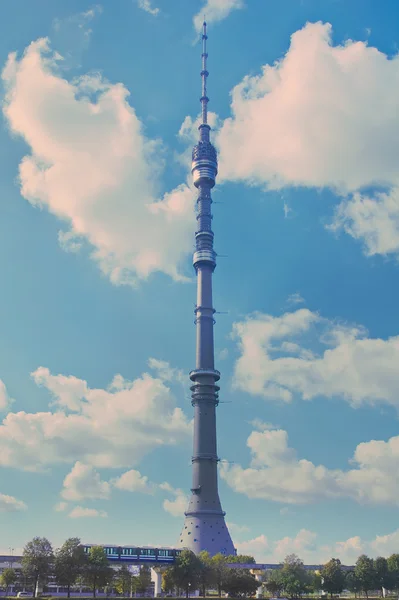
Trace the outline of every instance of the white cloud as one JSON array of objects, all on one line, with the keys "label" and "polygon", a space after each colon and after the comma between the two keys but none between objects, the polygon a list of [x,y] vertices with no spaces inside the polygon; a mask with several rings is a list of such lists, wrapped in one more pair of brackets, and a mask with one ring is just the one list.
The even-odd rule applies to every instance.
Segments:
[{"label": "white cloud", "polygon": [[51,405],[61,409],[66,409],[75,412],[80,411],[82,401],[88,392],[87,382],[72,376],[56,375],[52,375],[47,368],[41,367],[30,374],[37,385],[45,387],[51,394],[53,398]]},{"label": "white cloud", "polygon": [[295,292],[288,297],[287,302],[288,304],[293,305],[302,304],[306,302],[299,292]]},{"label": "white cloud", "polygon": [[330,499],[344,498],[353,500],[361,504],[388,505],[399,506],[399,475],[396,470],[399,459],[399,436],[392,437],[387,442],[373,440],[359,444],[356,448],[353,457],[349,462],[353,468],[347,470],[337,469],[329,469],[322,465],[316,465],[307,459],[299,459],[295,450],[289,447],[287,432],[283,430],[267,431],[252,431],[247,441],[252,457],[250,467],[245,469],[239,464],[229,465],[222,462],[220,472],[221,476],[232,489],[251,498],[270,500],[287,504],[305,504]]},{"label": "white cloud", "polygon": [[168,362],[154,358],[150,358],[148,361],[149,366],[162,381],[168,382],[172,382],[174,381],[186,386],[188,383],[188,379],[185,373],[181,369],[172,368]]},{"label": "white cloud", "polygon": [[368,256],[379,254],[384,255],[393,254],[399,257],[399,187],[395,187],[388,193],[377,193],[372,196],[366,194],[356,193],[348,200],[342,201],[336,210],[333,221],[328,229],[338,232],[342,230],[363,243],[365,252]]},{"label": "white cloud", "polygon": [[258,562],[273,563],[281,563],[288,554],[295,553],[307,564],[324,564],[333,556],[339,558],[344,565],[354,565],[359,555],[364,553],[374,558],[378,556],[388,556],[396,552],[399,539],[399,529],[388,535],[377,535],[374,539],[365,540],[358,536],[354,536],[343,541],[338,541],[331,544],[324,544],[320,542],[316,533],[306,529],[302,529],[293,537],[288,536],[275,541],[268,540],[263,534],[253,539],[237,544],[238,552],[253,555]]},{"label": "white cloud", "polygon": [[256,418],[252,420],[248,423],[251,425],[256,429],[260,431],[269,430],[279,429],[279,426],[277,426],[269,422],[265,422],[260,419]]},{"label": "white cloud", "polygon": [[108,516],[106,512],[102,510],[99,510],[91,508],[86,508],[79,506],[77,506],[67,515],[71,518],[96,518],[100,517],[101,518],[105,518]]},{"label": "white cloud", "polygon": [[3,494],[0,493],[0,512],[16,512],[26,510],[27,508],[26,504],[22,501],[15,498],[15,497]]},{"label": "white cloud", "polygon": [[64,502],[59,502],[54,506],[54,510],[57,512],[63,512],[67,509],[68,505],[68,503]]},{"label": "white cloud", "polygon": [[175,517],[181,518],[187,508],[188,504],[188,496],[183,490],[179,489],[174,489],[169,483],[165,482],[159,485],[159,489],[171,494],[174,498],[173,500],[165,499],[163,502],[163,509],[168,513]]},{"label": "white cloud", "polygon": [[217,354],[217,356],[218,360],[222,361],[227,359],[229,355],[229,350],[226,348],[222,348]]},{"label": "white cloud", "polygon": [[134,470],[129,470],[121,475],[120,477],[112,481],[113,486],[121,490],[133,492],[139,492],[147,494],[154,494],[156,487],[153,483],[149,482],[148,477],[141,475],[140,471]]},{"label": "white cloud", "polygon": [[201,32],[204,16],[208,24],[224,20],[234,10],[243,8],[244,4],[243,0],[206,0],[205,3],[199,12],[195,15],[193,20],[195,28],[197,32]]},{"label": "white cloud", "polygon": [[298,533],[296,537],[292,538],[288,536],[277,541],[274,546],[274,556],[281,561],[289,554],[293,553],[299,555],[314,550],[315,546],[315,540],[317,536],[316,534],[306,529],[301,529]]},{"label": "white cloud", "polygon": [[7,90],[3,111],[11,131],[26,140],[31,152],[20,162],[19,175],[22,195],[34,206],[45,208],[66,224],[60,235],[61,246],[76,250],[84,241],[92,250],[92,257],[114,284],[132,284],[156,271],[162,271],[176,280],[184,279],[182,268],[187,255],[191,250],[194,225],[193,195],[187,185],[181,185],[159,200],[159,175],[165,161],[161,141],[147,139],[133,108],[127,103],[128,91],[122,84],[112,84],[96,73],[83,76],[70,82],[59,75],[60,56],[51,51],[48,39],[41,39],[30,44],[20,60],[15,53],[10,54],[2,75]]},{"label": "white cloud", "polygon": [[73,463],[77,461],[97,467],[129,467],[137,463],[149,452],[166,445],[175,445],[188,439],[191,433],[191,426],[181,409],[176,406],[176,401],[170,389],[165,382],[146,373],[131,382],[117,375],[108,390],[90,388],[85,381],[62,375],[54,376],[46,369],[41,367],[32,375],[36,381],[50,390],[55,400],[56,410],[36,413],[21,412],[8,414],[0,427],[0,465],[29,470],[40,470],[52,465]]},{"label": "white cloud", "polygon": [[109,499],[111,487],[109,483],[101,480],[100,474],[90,465],[86,465],[77,461],[69,474],[64,479],[61,495],[64,499],[71,501],[77,501],[85,499]]},{"label": "white cloud", "polygon": [[344,45],[332,46],[332,26],[321,22],[308,25],[291,35],[291,44],[286,56],[272,66],[265,65],[259,75],[246,77],[232,92],[232,117],[224,122],[219,135],[221,173],[225,179],[240,180],[276,188],[286,185],[328,186],[344,191],[354,191],[365,185],[399,182],[397,166],[399,150],[399,117],[395,101],[398,91],[399,60],[397,55],[391,60],[384,54],[362,42],[347,41]]},{"label": "white cloud", "polygon": [[9,396],[5,385],[3,381],[0,378],[0,412],[8,410],[8,409],[10,405],[13,401]]},{"label": "white cloud", "polygon": [[249,527],[248,527],[244,525],[240,525],[233,522],[226,522],[226,524],[231,534],[235,534],[237,535],[248,532],[250,530]]},{"label": "white cloud", "polygon": [[268,538],[262,534],[257,537],[253,539],[246,541],[240,542],[236,541],[237,550],[238,554],[253,556],[256,560],[258,556],[263,556],[264,552],[268,549],[269,545]]},{"label": "white cloud", "polygon": [[138,0],[138,6],[146,12],[153,16],[157,16],[159,14],[160,10],[160,9],[156,7],[157,8],[152,7],[151,1],[149,0]]},{"label": "white cloud", "polygon": [[[332,225],[333,229],[342,229],[363,243],[367,254],[399,254],[399,172],[397,168],[399,157],[399,116],[395,100],[399,92],[399,54],[391,58],[365,42],[347,41],[341,45],[333,46],[331,24],[309,23],[291,36],[291,44],[285,56],[271,66],[265,64],[258,75],[245,77],[232,91],[232,117],[225,120],[216,138],[220,151],[219,180],[242,181],[272,190],[288,186],[329,187],[341,194],[351,194],[340,205]],[[385,186],[389,192],[365,194],[361,191],[370,186]]]},{"label": "white cloud", "polygon": [[[268,399],[278,399],[289,403],[296,393],[306,400],[320,396],[331,397],[342,397],[354,406],[383,402],[398,408],[399,373],[397,366],[399,359],[399,336],[383,339],[367,337],[367,332],[361,327],[338,324],[323,318],[307,309],[303,308],[276,318],[266,314],[256,313],[233,325],[233,334],[239,345],[240,356],[235,365],[234,383],[237,388]],[[314,352],[313,347],[319,347],[319,353]]]}]

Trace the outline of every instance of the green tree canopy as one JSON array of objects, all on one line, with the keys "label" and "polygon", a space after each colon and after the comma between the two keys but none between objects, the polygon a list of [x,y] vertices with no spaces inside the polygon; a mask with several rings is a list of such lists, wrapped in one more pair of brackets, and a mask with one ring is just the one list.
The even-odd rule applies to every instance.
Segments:
[{"label": "green tree canopy", "polygon": [[243,595],[250,595],[254,594],[259,586],[261,585],[249,571],[244,569],[229,568],[225,576],[223,583],[223,590],[231,596],[236,597]]},{"label": "green tree canopy", "polygon": [[176,588],[184,590],[188,599],[190,589],[194,591],[198,586],[200,581],[201,565],[200,559],[190,550],[183,550],[177,558],[175,563],[171,568],[170,576]]},{"label": "green tree canopy", "polygon": [[226,559],[226,563],[229,564],[239,563],[240,564],[255,564],[256,562],[253,556],[249,555],[242,555],[238,554],[240,555],[229,555],[225,557]]},{"label": "green tree canopy", "polygon": [[389,570],[388,566],[388,562],[386,558],[382,557],[377,557],[373,562],[375,578],[375,582],[376,586],[380,589],[384,588],[391,589],[393,582],[393,578]]},{"label": "green tree canopy", "polygon": [[226,576],[229,569],[227,566],[227,558],[223,554],[219,553],[212,557],[212,566],[213,570],[214,584],[217,588],[219,597],[220,597],[222,592],[223,586],[223,582]]},{"label": "green tree canopy", "polygon": [[173,592],[176,586],[173,567],[171,566],[166,569],[162,574],[162,590],[167,593],[169,593]]},{"label": "green tree canopy", "polygon": [[22,567],[25,576],[31,579],[33,584],[33,595],[36,596],[39,583],[45,583],[52,570],[54,561],[54,557],[52,545],[47,538],[34,537],[31,541],[27,543],[23,550]]},{"label": "green tree canopy", "polygon": [[391,585],[393,589],[398,590],[399,588],[399,554],[393,554],[387,559],[387,563],[391,581]]},{"label": "green tree canopy", "polygon": [[340,560],[333,558],[326,563],[323,567],[321,571],[322,583],[323,590],[331,595],[341,593],[344,588],[345,582],[345,575],[342,569]]},{"label": "green tree canopy", "polygon": [[281,575],[284,594],[293,599],[298,598],[311,589],[311,579],[310,575],[305,568],[302,560],[298,558],[294,553],[286,557],[281,570]]},{"label": "green tree canopy", "polygon": [[349,571],[346,573],[345,580],[345,585],[347,589],[351,592],[355,594],[355,598],[357,595],[361,590],[361,585],[356,575],[355,571]]},{"label": "green tree canopy", "polygon": [[87,560],[84,566],[82,577],[84,584],[85,584],[92,589],[93,597],[96,597],[96,590],[105,586],[112,582],[114,571],[109,565],[107,557],[104,550],[101,546],[94,546],[90,548],[90,552]]},{"label": "green tree canopy", "polygon": [[200,562],[199,581],[200,590],[204,598],[206,595],[207,588],[211,586],[216,583],[216,579],[213,566],[213,561],[208,551],[202,551],[198,554],[198,558]]},{"label": "green tree canopy", "polygon": [[359,582],[361,591],[365,593],[367,599],[368,597],[368,592],[376,587],[375,574],[373,560],[367,556],[363,554],[358,559],[355,566],[355,573],[356,577]]},{"label": "green tree canopy", "polygon": [[133,580],[135,579],[128,569],[127,565],[123,564],[116,572],[114,575],[113,584],[118,594],[123,595],[121,596],[126,597],[130,595],[131,591],[136,588],[135,582]]},{"label": "green tree canopy", "polygon": [[64,543],[56,552],[54,564],[54,572],[56,580],[59,585],[67,587],[67,596],[70,597],[70,589],[72,585],[74,585],[82,573],[87,558],[84,552],[84,549],[79,538],[69,538]]},{"label": "green tree canopy", "polygon": [[142,565],[137,579],[136,588],[138,592],[144,595],[151,583],[151,571],[148,565]]},{"label": "green tree canopy", "polygon": [[269,593],[270,592],[273,596],[279,595],[283,589],[283,584],[281,572],[280,570],[274,570],[269,573],[266,573],[263,579],[264,585]]},{"label": "green tree canopy", "polygon": [[8,591],[10,586],[14,584],[17,580],[17,575],[16,571],[12,568],[5,568],[2,573],[0,577],[1,586],[2,584],[6,589],[6,596],[8,595]]},{"label": "green tree canopy", "polygon": [[319,593],[322,588],[322,579],[321,574],[317,572],[313,572],[311,576],[310,575],[311,581],[310,585],[313,593]]}]

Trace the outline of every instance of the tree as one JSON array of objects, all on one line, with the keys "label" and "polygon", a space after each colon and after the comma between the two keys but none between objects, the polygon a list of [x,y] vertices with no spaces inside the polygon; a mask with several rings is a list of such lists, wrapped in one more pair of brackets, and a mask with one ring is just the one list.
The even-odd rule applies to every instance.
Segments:
[{"label": "tree", "polygon": [[250,595],[254,594],[259,586],[261,585],[249,571],[245,569],[230,568],[226,574],[223,583],[223,590],[231,596],[236,597],[243,595]]},{"label": "tree", "polygon": [[266,573],[263,581],[266,588],[268,592],[270,592],[274,596],[278,596],[281,592],[283,588],[283,583],[280,570],[274,570],[269,573]]},{"label": "tree", "polygon": [[356,577],[359,582],[361,591],[365,593],[367,599],[368,597],[368,592],[376,586],[375,578],[375,574],[374,567],[372,559],[363,554],[358,559],[355,566],[355,573]]},{"label": "tree", "polygon": [[171,578],[173,581],[176,588],[185,590],[187,599],[189,595],[190,589],[197,589],[200,579],[201,563],[198,557],[190,550],[183,550],[177,558],[175,563],[171,568]]},{"label": "tree", "polygon": [[67,596],[70,597],[70,587],[75,584],[80,575],[82,574],[87,558],[84,552],[84,549],[79,538],[69,538],[64,543],[55,553],[54,572],[56,580],[58,584],[67,588]]},{"label": "tree", "polygon": [[223,582],[227,574],[229,569],[227,566],[227,560],[225,556],[219,553],[212,557],[212,565],[213,571],[214,583],[217,587],[218,591],[218,596],[221,597],[223,586]]},{"label": "tree", "polygon": [[281,570],[281,577],[284,593],[292,599],[300,597],[304,593],[310,590],[311,586],[311,578],[307,571],[306,571],[302,560],[298,558],[294,553],[286,557]]},{"label": "tree", "polygon": [[27,543],[23,551],[22,566],[25,575],[33,580],[33,596],[36,597],[38,587],[39,583],[45,583],[53,567],[54,557],[52,546],[48,539],[44,538],[36,537]]},{"label": "tree", "polygon": [[129,596],[132,590],[133,577],[128,568],[127,565],[123,564],[114,575],[114,579],[113,583],[116,590],[118,594],[120,594],[124,597]]},{"label": "tree", "polygon": [[387,563],[391,581],[391,585],[394,590],[399,590],[399,554],[393,554],[387,559]]},{"label": "tree", "polygon": [[390,589],[392,587],[392,583],[393,579],[390,572],[388,568],[388,562],[386,558],[382,557],[377,557],[373,562],[375,581],[376,586],[380,589],[382,595],[382,588]]},{"label": "tree", "polygon": [[212,585],[215,581],[215,576],[214,572],[212,559],[208,551],[202,551],[198,554],[198,558],[200,562],[199,580],[199,584],[203,597],[205,597],[207,588]]},{"label": "tree", "polygon": [[147,589],[151,584],[151,571],[148,565],[142,565],[140,569],[140,572],[138,577],[137,580],[136,588],[138,592],[144,595]]},{"label": "tree", "polygon": [[175,588],[176,584],[175,583],[174,576],[173,567],[168,567],[162,574],[162,590],[167,593],[173,592]]},{"label": "tree", "polygon": [[359,581],[354,571],[349,571],[346,573],[345,580],[345,585],[347,589],[351,592],[355,594],[355,598],[357,597],[357,593],[361,591],[361,586]]},{"label": "tree", "polygon": [[319,593],[322,588],[322,578],[319,572],[315,571],[310,576],[310,587],[312,592],[319,595]]},{"label": "tree", "polygon": [[240,564],[255,564],[256,562],[253,556],[247,555],[229,555],[225,557],[226,559],[226,563],[229,564],[239,563]]},{"label": "tree", "polygon": [[109,584],[113,578],[113,569],[109,567],[108,560],[103,548],[100,546],[92,546],[83,570],[82,578],[84,583],[92,589],[93,597],[96,597],[96,590]]},{"label": "tree", "polygon": [[343,571],[341,567],[341,563],[339,559],[332,558],[331,560],[324,565],[321,571],[322,583],[323,590],[331,595],[341,593],[344,588],[345,580],[345,576]]},{"label": "tree", "polygon": [[2,573],[0,577],[1,586],[2,584],[6,589],[6,597],[8,594],[9,587],[15,583],[17,579],[17,575],[15,570],[11,568],[5,568]]}]

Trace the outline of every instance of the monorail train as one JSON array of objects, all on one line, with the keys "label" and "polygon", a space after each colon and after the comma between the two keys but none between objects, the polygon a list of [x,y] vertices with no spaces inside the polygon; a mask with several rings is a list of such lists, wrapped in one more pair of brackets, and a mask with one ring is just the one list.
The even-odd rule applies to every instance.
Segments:
[{"label": "monorail train", "polygon": [[[107,557],[110,561],[140,562],[141,563],[146,561],[163,563],[174,562],[175,558],[180,555],[181,550],[177,549],[165,548],[141,547],[121,546],[111,546],[100,545],[104,550]],[[96,544],[86,544],[84,547],[85,554],[89,554],[90,550]]]}]

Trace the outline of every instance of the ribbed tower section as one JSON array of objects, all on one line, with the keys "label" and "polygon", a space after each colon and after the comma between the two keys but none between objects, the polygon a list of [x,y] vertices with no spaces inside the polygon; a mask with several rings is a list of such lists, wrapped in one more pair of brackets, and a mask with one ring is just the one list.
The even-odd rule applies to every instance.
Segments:
[{"label": "ribbed tower section", "polygon": [[193,256],[193,263],[197,276],[197,304],[195,309],[196,337],[196,368],[190,373],[192,397],[192,404],[194,408],[194,434],[192,464],[192,472],[193,480],[189,504],[182,532],[179,539],[179,546],[190,549],[197,554],[204,549],[212,555],[219,553],[235,555],[235,549],[224,519],[225,515],[222,509],[218,492],[218,465],[216,423],[216,410],[218,399],[220,373],[214,367],[214,312],[212,294],[212,276],[216,266],[216,254],[213,249],[214,235],[212,229],[211,190],[214,186],[217,173],[217,153],[210,141],[210,127],[207,122],[207,105],[209,100],[207,96],[207,39],[206,24],[204,22],[202,40],[202,122],[199,128],[199,141],[192,152],[192,172],[194,184],[198,190],[197,213],[196,249]]}]

